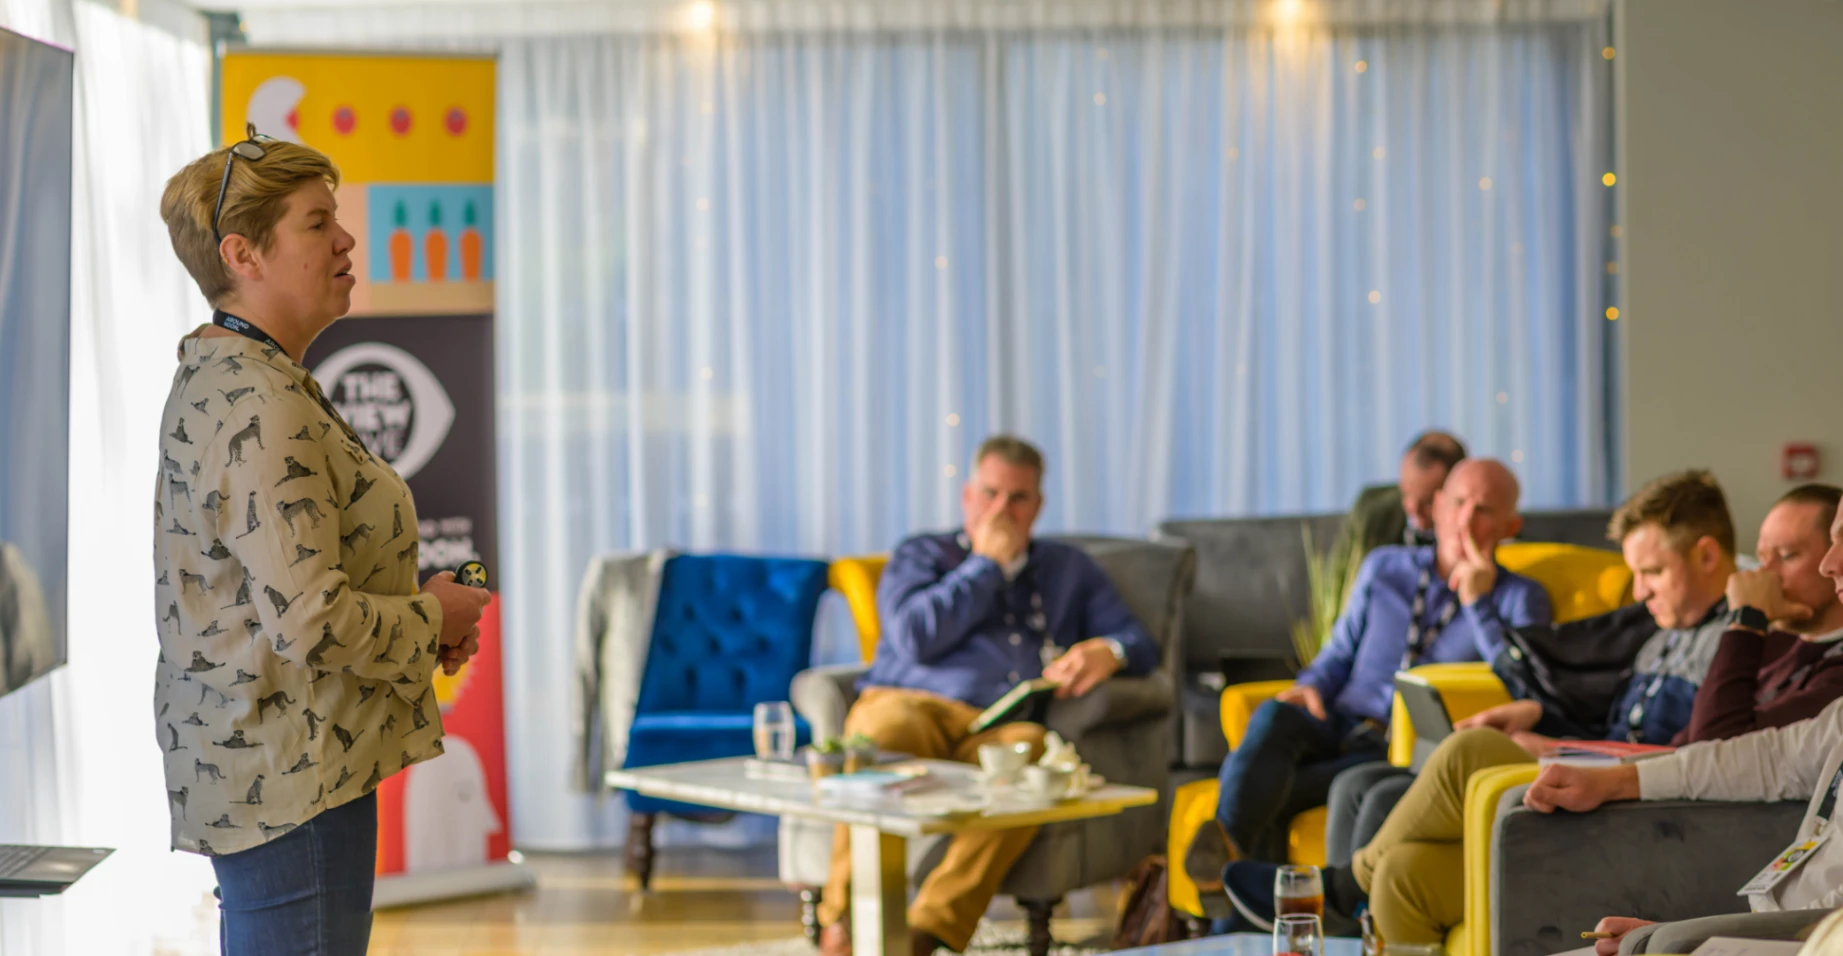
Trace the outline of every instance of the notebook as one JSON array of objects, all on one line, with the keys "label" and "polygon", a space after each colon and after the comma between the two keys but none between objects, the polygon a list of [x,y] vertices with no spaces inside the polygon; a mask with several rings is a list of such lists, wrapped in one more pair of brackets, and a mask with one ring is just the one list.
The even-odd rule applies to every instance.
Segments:
[{"label": "notebook", "polygon": [[1043,723],[1047,717],[1048,705],[1059,682],[1041,677],[1019,683],[977,717],[969,726],[969,733],[977,734],[1002,723],[1021,722]]},{"label": "notebook", "polygon": [[1540,761],[1544,765],[1559,762],[1583,766],[1607,766],[1633,763],[1674,752],[1675,747],[1603,740],[1594,741],[1571,740],[1560,742],[1557,747]]}]

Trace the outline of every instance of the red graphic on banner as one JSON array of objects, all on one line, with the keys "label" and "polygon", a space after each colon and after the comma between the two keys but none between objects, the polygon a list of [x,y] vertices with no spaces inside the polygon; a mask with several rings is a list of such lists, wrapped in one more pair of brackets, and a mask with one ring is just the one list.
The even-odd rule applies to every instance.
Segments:
[{"label": "red graphic on banner", "polygon": [[[500,601],[496,593],[480,618],[480,650],[453,680],[437,676],[438,685],[451,685],[452,700],[440,702],[446,754],[386,779],[378,788],[380,826],[377,873],[386,874],[411,870],[411,855],[433,855],[439,867],[503,860],[510,849],[504,738]],[[405,828],[417,826],[415,815],[406,815],[406,790],[418,787],[417,774],[441,774],[451,791],[431,795],[425,810],[440,807],[452,812],[422,817],[435,832],[411,835]],[[440,762],[467,759],[458,749],[470,749],[484,775],[486,803],[478,805],[469,791],[471,771],[445,774]],[[457,814],[451,810],[454,804],[466,808]],[[415,854],[418,837],[422,853]]]}]

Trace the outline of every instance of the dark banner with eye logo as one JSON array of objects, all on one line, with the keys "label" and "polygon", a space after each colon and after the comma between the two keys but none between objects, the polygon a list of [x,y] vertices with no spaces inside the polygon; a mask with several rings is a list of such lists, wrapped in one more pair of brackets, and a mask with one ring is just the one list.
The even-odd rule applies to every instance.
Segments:
[{"label": "dark banner with eye logo", "polygon": [[[333,404],[374,453],[386,459],[408,481],[418,513],[422,578],[476,559],[497,575],[492,317],[444,316],[347,318],[324,332],[309,351],[306,363]],[[435,686],[446,734],[446,754],[387,780],[380,789],[379,906],[419,901],[456,892],[424,881],[425,874],[440,871],[443,883],[473,867],[485,883],[467,891],[496,887],[507,875],[496,871],[510,850],[505,763],[499,602],[496,597],[481,617],[481,652],[453,679],[436,673]]]}]

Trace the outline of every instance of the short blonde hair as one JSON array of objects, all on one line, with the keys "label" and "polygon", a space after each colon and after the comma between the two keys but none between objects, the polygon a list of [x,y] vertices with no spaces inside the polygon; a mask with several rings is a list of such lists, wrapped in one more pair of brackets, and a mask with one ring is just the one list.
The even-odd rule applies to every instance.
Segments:
[{"label": "short blonde hair", "polygon": [[[309,146],[266,139],[259,142],[266,154],[255,161],[239,156],[231,160],[229,182],[216,230],[223,235],[242,234],[261,251],[269,249],[275,226],[285,213],[287,197],[307,182],[322,181],[336,189],[340,173],[329,158]],[[214,235],[212,217],[224,171],[228,145],[192,161],[168,180],[160,202],[160,215],[166,224],[173,249],[208,301],[215,305],[234,288],[234,277],[219,252],[219,241]]]},{"label": "short blonde hair", "polygon": [[1620,542],[1644,525],[1656,525],[1665,535],[1671,547],[1681,553],[1703,537],[1713,538],[1726,556],[1735,554],[1735,532],[1723,491],[1711,473],[1705,470],[1689,470],[1663,476],[1652,481],[1627,500],[1614,514],[1608,529],[1609,540]]}]

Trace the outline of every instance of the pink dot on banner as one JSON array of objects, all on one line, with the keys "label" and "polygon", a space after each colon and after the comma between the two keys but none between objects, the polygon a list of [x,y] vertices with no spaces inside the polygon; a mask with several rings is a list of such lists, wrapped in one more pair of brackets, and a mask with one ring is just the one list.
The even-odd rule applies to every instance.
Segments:
[{"label": "pink dot on banner", "polygon": [[411,115],[407,108],[399,106],[390,111],[390,127],[395,134],[400,136],[407,134],[411,126]]},{"label": "pink dot on banner", "polygon": [[356,117],[353,108],[348,105],[342,105],[337,108],[333,115],[332,122],[335,130],[342,135],[349,135],[355,127]]},{"label": "pink dot on banner", "polygon": [[452,135],[459,136],[465,132],[467,125],[467,114],[461,107],[451,107],[447,112],[445,118],[446,129]]},{"label": "pink dot on banner", "polygon": [[298,110],[290,110],[288,114],[285,116],[284,121],[288,128],[298,132],[299,123]]}]

